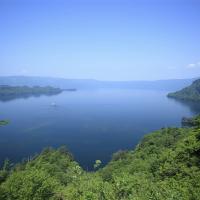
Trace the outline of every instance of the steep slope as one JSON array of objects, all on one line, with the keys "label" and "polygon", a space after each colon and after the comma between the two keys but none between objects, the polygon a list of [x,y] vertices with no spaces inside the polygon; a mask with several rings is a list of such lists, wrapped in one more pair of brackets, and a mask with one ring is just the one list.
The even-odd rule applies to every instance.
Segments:
[{"label": "steep slope", "polygon": [[39,155],[32,158],[27,161],[17,165],[14,168],[9,166],[9,162],[6,161],[0,173],[0,200],[46,200],[50,199],[59,200],[150,200],[148,199],[167,200],[200,200],[200,126],[198,118],[195,118],[195,127],[189,128],[164,128],[148,135],[138,145],[135,150],[125,152],[121,151],[113,155],[112,161],[105,167],[94,172],[86,172],[73,160],[71,155],[64,147],[57,150],[51,149],[46,149]]},{"label": "steep slope", "polygon": [[191,84],[191,85],[187,87],[182,89],[182,90],[172,93],[169,93],[168,96],[169,97],[175,98],[183,100],[200,101],[200,79],[199,79],[195,81]]}]

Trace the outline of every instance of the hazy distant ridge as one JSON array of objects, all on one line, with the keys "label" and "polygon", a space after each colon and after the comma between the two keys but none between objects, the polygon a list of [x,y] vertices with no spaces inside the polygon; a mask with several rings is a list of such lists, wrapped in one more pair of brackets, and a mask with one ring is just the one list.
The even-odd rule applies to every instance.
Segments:
[{"label": "hazy distant ridge", "polygon": [[166,90],[171,91],[178,90],[191,84],[195,79],[171,79],[167,80],[147,81],[102,81],[90,79],[69,79],[59,78],[45,77],[23,76],[0,76],[0,85],[22,86],[26,85],[27,86],[47,86],[58,87],[62,89],[72,88],[83,89],[97,89],[106,88],[137,89],[151,89]]}]

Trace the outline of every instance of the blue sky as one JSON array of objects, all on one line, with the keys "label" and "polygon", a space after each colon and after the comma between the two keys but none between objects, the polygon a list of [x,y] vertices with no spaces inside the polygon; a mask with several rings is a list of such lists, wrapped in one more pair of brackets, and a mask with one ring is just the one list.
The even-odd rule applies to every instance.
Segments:
[{"label": "blue sky", "polygon": [[147,80],[196,77],[200,75],[200,0],[64,0],[0,0],[0,75],[23,75],[48,76],[70,78],[90,78],[102,80]]}]

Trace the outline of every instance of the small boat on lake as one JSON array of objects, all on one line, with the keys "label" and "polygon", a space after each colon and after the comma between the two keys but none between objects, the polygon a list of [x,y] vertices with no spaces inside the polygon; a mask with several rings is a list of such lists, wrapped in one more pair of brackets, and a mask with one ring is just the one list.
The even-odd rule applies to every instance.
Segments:
[{"label": "small boat on lake", "polygon": [[54,102],[52,102],[51,105],[52,107],[56,107],[58,105]]},{"label": "small boat on lake", "polygon": [[78,90],[75,88],[69,88],[67,89],[63,89],[63,91],[69,91],[74,92]]}]

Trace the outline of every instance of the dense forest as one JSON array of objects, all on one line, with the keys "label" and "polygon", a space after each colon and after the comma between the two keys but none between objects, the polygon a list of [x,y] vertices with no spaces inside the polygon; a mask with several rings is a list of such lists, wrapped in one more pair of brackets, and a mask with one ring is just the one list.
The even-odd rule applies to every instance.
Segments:
[{"label": "dense forest", "polygon": [[183,100],[198,101],[200,101],[200,79],[199,79],[195,81],[191,84],[191,85],[187,87],[182,89],[182,90],[172,93],[170,93],[169,92],[168,97],[170,97]]},{"label": "dense forest", "polygon": [[15,86],[1,85],[0,88],[0,100],[11,100],[16,98],[23,97],[25,98],[31,96],[49,95],[51,95],[58,94],[62,92],[62,90],[58,88],[56,88],[49,86],[42,87],[38,86],[31,87],[25,86]]},{"label": "dense forest", "polygon": [[94,171],[90,172],[84,171],[74,159],[70,152],[64,147],[57,149],[47,148],[40,154],[13,166],[7,159],[5,161],[0,172],[0,199],[3,200],[99,200],[190,200],[196,200],[200,199],[200,116],[190,119],[192,127],[176,128],[163,128],[150,134],[145,136],[135,149],[130,151],[120,151],[114,154],[109,164],[101,169],[101,161],[97,160],[94,164]]},{"label": "dense forest", "polygon": [[62,92],[62,90],[58,88],[54,88],[49,86],[44,87],[36,86],[32,87],[24,86],[11,86],[3,85],[1,86],[0,87],[0,94],[1,96],[6,95],[4,96],[8,95],[12,95],[29,94],[47,94],[58,93]]},{"label": "dense forest", "polygon": [[0,120],[0,126],[3,126],[8,124],[10,122],[7,120]]}]

